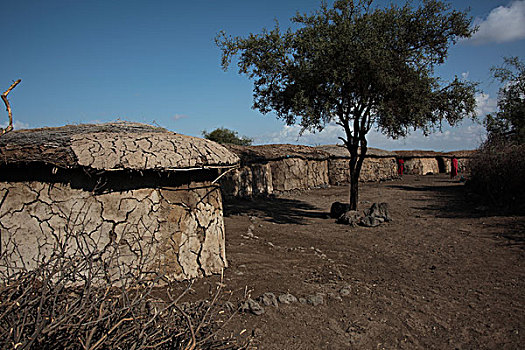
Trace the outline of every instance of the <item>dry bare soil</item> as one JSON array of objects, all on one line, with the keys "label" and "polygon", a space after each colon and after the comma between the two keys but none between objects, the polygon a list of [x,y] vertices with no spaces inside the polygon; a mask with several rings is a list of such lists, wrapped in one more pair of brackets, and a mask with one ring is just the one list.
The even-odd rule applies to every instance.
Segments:
[{"label": "dry bare soil", "polygon": [[[262,315],[238,312],[222,329],[223,335],[231,334],[252,349],[516,349],[525,345],[525,267],[525,216],[499,215],[469,201],[464,185],[443,175],[422,176],[406,176],[401,180],[360,185],[360,209],[366,209],[373,202],[388,202],[393,221],[374,228],[352,227],[338,224],[327,215],[333,201],[346,201],[348,190],[346,186],[283,194],[274,198],[225,202],[227,253],[230,266],[225,272],[222,304],[227,298],[237,306],[246,295],[255,299],[267,291],[279,295],[288,292],[301,299],[314,295],[322,296],[322,304],[316,306],[300,302],[265,307]],[[197,282],[189,296],[195,299],[207,297],[219,280],[213,276]]]}]

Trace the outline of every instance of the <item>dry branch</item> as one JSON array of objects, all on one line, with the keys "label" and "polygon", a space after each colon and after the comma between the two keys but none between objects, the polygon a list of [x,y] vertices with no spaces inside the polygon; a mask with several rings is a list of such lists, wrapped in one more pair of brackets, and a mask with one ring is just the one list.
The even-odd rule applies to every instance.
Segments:
[{"label": "dry branch", "polygon": [[[136,271],[122,264],[119,250],[109,245],[100,251],[90,244],[90,233],[69,231],[66,227],[66,232],[52,235],[36,249],[51,245],[51,250],[42,251],[36,267],[30,270],[21,263],[15,240],[0,242],[0,348],[35,349],[80,349],[91,350],[117,348],[138,350],[151,348],[154,343],[157,349],[193,350],[198,349],[240,349],[233,339],[219,339],[216,335],[221,323],[213,315],[218,315],[218,291],[210,302],[206,301],[178,304],[191,287],[192,283],[182,292],[176,282],[162,282],[163,275],[150,276],[149,271],[140,268],[146,265],[139,262]],[[143,256],[149,254],[145,250],[137,256]],[[137,236],[129,239],[142,240]]]},{"label": "dry branch", "polygon": [[5,134],[13,130],[13,123],[12,112],[7,96],[13,88],[14,89],[21,81],[21,79],[19,79],[13,83],[1,96],[3,101],[6,106],[6,109],[8,113],[9,122],[8,126],[4,129],[2,131],[0,135],[0,136]]}]

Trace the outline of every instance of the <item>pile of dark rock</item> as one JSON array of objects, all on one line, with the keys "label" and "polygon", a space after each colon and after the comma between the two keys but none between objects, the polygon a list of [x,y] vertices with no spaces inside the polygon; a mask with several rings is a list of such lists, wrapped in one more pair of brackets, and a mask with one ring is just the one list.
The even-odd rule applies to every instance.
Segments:
[{"label": "pile of dark rock", "polygon": [[389,207],[387,203],[373,203],[371,207],[361,212],[354,210],[349,210],[349,204],[338,202],[334,202],[331,207],[330,213],[330,217],[337,219],[337,223],[354,226],[358,225],[368,227],[373,227],[378,226],[385,222],[388,222],[392,220],[389,214]]},{"label": "pile of dark rock", "polygon": [[[293,304],[298,302],[301,304],[306,304],[316,306],[324,304],[324,294],[320,293],[297,298],[297,297],[289,293],[282,294],[276,297],[274,293],[268,292],[256,299],[248,298],[242,303],[238,309],[240,312],[251,313],[255,315],[262,315],[265,311],[264,306],[270,306],[277,307],[281,304]],[[233,311],[233,304],[229,303],[226,307]]]}]

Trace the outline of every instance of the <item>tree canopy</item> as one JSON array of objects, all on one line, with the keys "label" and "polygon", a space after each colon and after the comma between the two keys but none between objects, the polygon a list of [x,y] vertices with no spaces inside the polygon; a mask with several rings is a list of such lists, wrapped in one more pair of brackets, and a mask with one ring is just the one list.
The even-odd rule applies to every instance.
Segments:
[{"label": "tree canopy", "polygon": [[486,115],[485,124],[490,138],[498,137],[521,143],[525,143],[525,63],[517,57],[505,57],[503,65],[499,67],[492,67],[491,71],[494,77],[502,83],[498,96],[498,113]]},{"label": "tree canopy", "polygon": [[320,9],[311,14],[298,14],[291,19],[296,29],[282,31],[278,23],[270,30],[264,29],[261,34],[251,34],[244,38],[227,36],[223,31],[215,39],[222,52],[222,67],[227,70],[233,57],[237,57],[239,72],[254,80],[254,108],[265,114],[272,111],[288,124],[300,124],[304,130],[321,130],[328,122],[335,122],[345,130],[345,137],[341,138],[350,153],[350,207],[355,210],[357,203],[359,174],[367,149],[366,135],[374,126],[392,138],[405,136],[411,128],[419,128],[428,133],[446,119],[452,126],[466,116],[474,116],[474,84],[456,78],[446,83],[433,75],[435,66],[444,63],[450,46],[460,38],[472,36],[471,20],[465,12],[453,10],[440,0],[426,0],[417,8],[408,2],[402,6],[393,3],[385,8],[374,7],[371,0],[336,0],[331,9],[323,2]]},{"label": "tree canopy", "polygon": [[221,144],[231,144],[245,146],[251,145],[254,140],[249,138],[242,136],[244,137],[239,137],[237,132],[223,127],[214,130],[210,132],[202,131],[204,138],[217,142]]}]

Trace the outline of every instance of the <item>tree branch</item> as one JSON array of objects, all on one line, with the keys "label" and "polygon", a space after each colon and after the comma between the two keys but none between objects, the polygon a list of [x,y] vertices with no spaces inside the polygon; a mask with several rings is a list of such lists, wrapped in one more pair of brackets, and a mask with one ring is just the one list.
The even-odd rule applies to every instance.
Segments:
[{"label": "tree branch", "polygon": [[9,119],[9,123],[7,127],[1,131],[0,136],[5,134],[13,130],[13,125],[12,112],[7,96],[13,88],[14,89],[21,81],[21,79],[19,79],[13,83],[1,96],[3,101],[6,106],[6,111],[7,109]]}]

